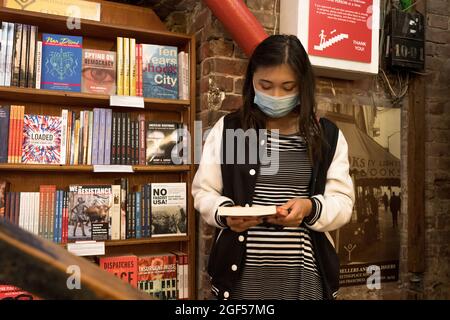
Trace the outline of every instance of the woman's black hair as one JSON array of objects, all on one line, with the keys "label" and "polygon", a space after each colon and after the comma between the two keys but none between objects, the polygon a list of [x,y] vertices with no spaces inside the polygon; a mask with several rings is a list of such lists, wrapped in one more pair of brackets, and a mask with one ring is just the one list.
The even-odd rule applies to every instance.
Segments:
[{"label": "woman's black hair", "polygon": [[254,99],[255,93],[253,85],[253,78],[255,71],[259,68],[278,66],[286,63],[293,71],[297,78],[297,83],[299,87],[299,99],[300,103],[297,110],[299,114],[299,127],[300,133],[306,141],[309,147],[309,154],[311,161],[320,160],[321,156],[322,139],[320,126],[315,115],[316,111],[315,94],[315,79],[311,64],[307,54],[303,46],[297,37],[292,35],[272,35],[267,38],[256,47],[249,61],[243,86],[243,107],[241,110],[241,119],[244,130],[251,128],[259,129],[266,127],[267,116],[254,104]]}]

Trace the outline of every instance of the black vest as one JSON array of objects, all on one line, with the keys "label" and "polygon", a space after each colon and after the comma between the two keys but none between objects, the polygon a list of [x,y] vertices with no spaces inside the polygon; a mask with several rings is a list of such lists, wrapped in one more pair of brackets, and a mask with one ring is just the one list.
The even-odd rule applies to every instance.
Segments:
[{"label": "black vest", "polygon": [[[211,250],[208,267],[208,272],[211,277],[212,285],[217,288],[219,298],[228,297],[223,293],[231,291],[239,276],[239,271],[245,260],[246,242],[241,239],[246,239],[247,232],[237,233],[228,228],[216,233],[216,239]],[[232,199],[237,206],[252,205],[253,194],[260,165],[259,157],[256,164],[251,164],[248,157],[249,144],[246,140],[246,160],[244,164],[225,164],[226,152],[225,148],[226,142],[226,129],[241,129],[241,124],[239,113],[235,112],[224,117],[224,127],[222,139],[222,163],[221,168],[223,184],[223,190],[222,195]],[[324,298],[333,300],[333,293],[337,291],[339,286],[339,260],[334,248],[327,238],[324,233],[314,231],[310,229],[310,233],[323,286]],[[327,173],[335,152],[339,131],[335,124],[323,117],[320,122],[324,137],[327,143],[322,143],[322,162],[314,163],[310,185],[310,196],[324,193]],[[264,137],[258,135],[258,148]],[[233,155],[237,156],[236,143]]]}]

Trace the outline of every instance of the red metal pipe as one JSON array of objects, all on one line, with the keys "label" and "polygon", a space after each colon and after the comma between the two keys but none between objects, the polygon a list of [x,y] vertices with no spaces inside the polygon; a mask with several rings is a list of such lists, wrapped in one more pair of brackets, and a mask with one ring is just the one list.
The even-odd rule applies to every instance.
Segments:
[{"label": "red metal pipe", "polygon": [[247,56],[251,55],[256,46],[268,36],[261,24],[250,11],[243,1],[244,0],[203,0],[215,16],[219,19],[226,29],[231,35],[233,39],[241,48]]}]

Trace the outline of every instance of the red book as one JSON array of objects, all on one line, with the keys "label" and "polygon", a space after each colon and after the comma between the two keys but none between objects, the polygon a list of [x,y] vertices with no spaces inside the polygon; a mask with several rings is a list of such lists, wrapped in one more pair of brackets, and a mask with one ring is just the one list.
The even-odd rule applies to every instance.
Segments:
[{"label": "red book", "polygon": [[156,255],[142,256],[138,258],[138,286],[139,290],[143,291],[161,300],[176,299],[178,298],[177,285],[177,262],[175,254],[164,254],[162,255]]},{"label": "red book", "polygon": [[100,257],[99,264],[101,269],[113,274],[134,287],[137,288],[138,270],[138,260],[137,256],[133,255],[126,255],[122,256],[112,256]]},{"label": "red book", "polygon": [[0,285],[0,300],[39,300],[41,299],[36,296],[32,295],[32,294],[21,289],[17,287],[9,285]]}]

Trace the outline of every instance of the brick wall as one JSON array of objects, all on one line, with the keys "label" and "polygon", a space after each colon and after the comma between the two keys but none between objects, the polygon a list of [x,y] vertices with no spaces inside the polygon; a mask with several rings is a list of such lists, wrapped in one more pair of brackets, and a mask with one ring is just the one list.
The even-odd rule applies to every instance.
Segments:
[{"label": "brick wall", "polygon": [[[408,223],[406,215],[400,215],[400,280],[396,283],[382,284],[382,289],[369,291],[365,286],[343,288],[340,292],[340,299],[450,298],[449,250],[450,236],[450,184],[449,177],[450,157],[449,134],[450,114],[449,87],[450,79],[450,0],[428,0],[427,5],[426,58],[427,72],[426,105],[426,132],[420,134],[426,134],[426,198],[425,211],[426,251],[423,256],[426,260],[426,272],[422,274],[409,274],[407,268],[407,227]],[[179,1],[172,6],[172,11],[165,9],[172,0],[158,1],[159,7],[155,11],[165,19],[166,24],[170,30],[196,35],[197,45],[197,109],[198,119],[203,121],[204,128],[212,125],[221,116],[240,107],[242,81],[247,62],[246,57],[206,6],[201,1],[187,0]],[[333,99],[339,99],[344,103],[370,104],[372,97],[366,94],[371,90],[379,90],[371,79],[359,81],[348,81],[320,78],[317,87],[318,96],[330,96],[334,90]],[[198,299],[209,298],[209,279],[206,272],[206,264],[213,237],[214,230],[198,218],[197,232],[198,250],[197,258],[198,274]],[[246,4],[263,25],[268,33],[272,34],[277,23],[276,14],[279,10],[278,0],[245,0]],[[404,100],[402,111],[402,212],[407,212],[406,163],[408,101]],[[208,99],[213,102],[213,108],[208,110]]]}]

